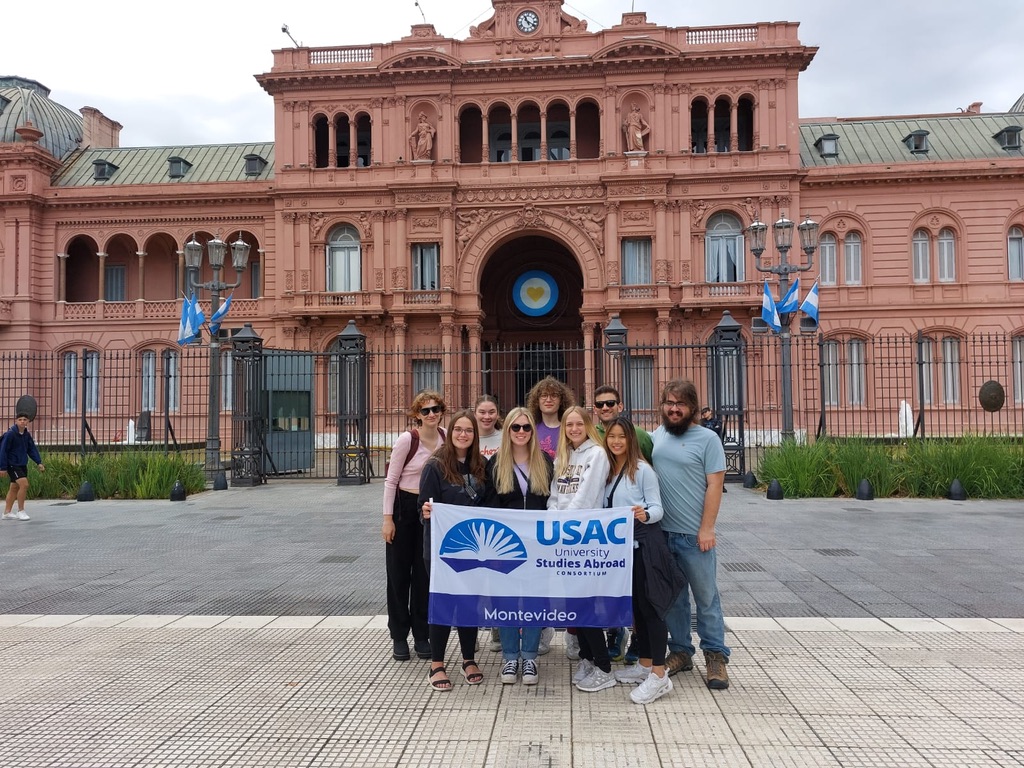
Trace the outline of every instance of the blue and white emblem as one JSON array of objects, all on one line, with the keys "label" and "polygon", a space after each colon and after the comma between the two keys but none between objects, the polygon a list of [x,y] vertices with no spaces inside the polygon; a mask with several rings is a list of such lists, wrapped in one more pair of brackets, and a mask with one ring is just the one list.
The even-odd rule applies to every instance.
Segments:
[{"label": "blue and white emblem", "polygon": [[549,313],[555,308],[559,294],[557,282],[550,274],[541,270],[529,270],[521,275],[514,283],[512,297],[516,308],[525,315],[533,317],[540,317]]},{"label": "blue and white emblem", "polygon": [[507,574],[525,563],[528,556],[522,539],[509,527],[499,522],[483,518],[476,518],[460,522],[448,531],[441,543],[439,553],[440,559],[458,573],[478,568],[485,568]]}]

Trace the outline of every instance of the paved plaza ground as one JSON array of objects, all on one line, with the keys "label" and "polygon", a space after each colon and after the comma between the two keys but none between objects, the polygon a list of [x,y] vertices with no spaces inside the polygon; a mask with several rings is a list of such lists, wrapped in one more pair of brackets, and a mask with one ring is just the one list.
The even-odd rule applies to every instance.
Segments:
[{"label": "paved plaza ground", "polygon": [[[712,693],[703,686],[701,659],[693,672],[678,674],[672,694],[644,708],[630,703],[626,685],[589,695],[575,690],[560,643],[540,661],[541,684],[533,688],[498,683],[499,654],[480,650],[485,685],[468,688],[457,675],[452,693],[433,693],[426,685],[426,662],[392,662],[383,615],[383,547],[379,538],[381,483],[358,487],[277,480],[264,488],[207,492],[180,502],[30,502],[31,522],[0,522],[0,642],[0,766],[511,766],[527,768],[762,766],[1024,766],[1024,504],[1018,501],[817,500],[776,502],[732,485],[718,523],[720,580],[732,654],[730,690]],[[449,669],[458,672],[455,642],[449,646]]]}]

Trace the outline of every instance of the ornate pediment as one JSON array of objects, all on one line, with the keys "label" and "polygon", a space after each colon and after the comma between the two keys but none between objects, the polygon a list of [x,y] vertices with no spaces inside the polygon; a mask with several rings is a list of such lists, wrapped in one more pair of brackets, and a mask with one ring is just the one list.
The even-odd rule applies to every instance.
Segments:
[{"label": "ornate pediment", "polygon": [[383,72],[452,69],[459,69],[462,65],[461,61],[447,53],[432,48],[427,49],[404,51],[385,61],[379,66],[379,71]]},{"label": "ornate pediment", "polygon": [[594,61],[641,60],[677,58],[682,54],[678,48],[664,42],[645,37],[641,38],[630,38],[618,40],[595,53],[593,57]]}]

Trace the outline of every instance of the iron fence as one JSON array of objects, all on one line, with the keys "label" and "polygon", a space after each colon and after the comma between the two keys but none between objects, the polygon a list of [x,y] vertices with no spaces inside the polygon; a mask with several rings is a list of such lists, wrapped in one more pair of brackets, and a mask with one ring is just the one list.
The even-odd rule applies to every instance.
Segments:
[{"label": "iron fence", "polygon": [[[543,344],[411,349],[361,348],[356,359],[339,350],[322,353],[261,349],[233,362],[228,348],[216,382],[221,392],[221,434],[227,460],[244,430],[245,440],[258,447],[258,475],[341,479],[355,470],[363,480],[381,475],[393,440],[411,424],[405,411],[417,390],[438,389],[451,409],[470,406],[484,392],[497,396],[503,410],[524,402],[530,387],[548,374],[567,382],[584,406],[596,386],[610,382],[620,390],[633,421],[650,430],[660,424],[660,389],[673,377],[694,380],[703,400],[721,417],[731,476],[756,468],[764,450],[782,440],[781,340],[761,335],[746,343],[738,337],[694,344],[598,346]],[[1024,346],[1021,338],[992,334],[932,339],[919,334],[868,338],[797,336],[791,340],[795,440],[812,441],[826,436],[900,440],[975,434],[1021,436],[1024,432]],[[44,450],[80,453],[122,450],[129,446],[169,451],[195,450],[199,462],[205,448],[211,380],[208,347],[190,346],[180,349],[131,351],[83,349],[58,353],[0,353],[0,400],[11,408],[21,394],[35,395],[40,407],[32,431]]]}]

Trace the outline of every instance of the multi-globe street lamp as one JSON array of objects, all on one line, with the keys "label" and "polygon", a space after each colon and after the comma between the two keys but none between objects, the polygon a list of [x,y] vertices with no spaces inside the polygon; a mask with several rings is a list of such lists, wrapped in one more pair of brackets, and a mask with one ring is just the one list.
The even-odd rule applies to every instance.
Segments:
[{"label": "multi-globe street lamp", "polygon": [[[799,226],[788,220],[783,212],[772,226],[772,230],[775,247],[779,254],[778,264],[763,265],[761,259],[765,250],[768,226],[756,218],[746,230],[750,250],[755,257],[757,271],[777,275],[779,279],[780,300],[787,295],[790,285],[790,275],[809,270],[813,267],[814,254],[818,247],[818,224],[807,216]],[[779,313],[780,325],[782,412],[782,440],[793,440],[795,435],[793,409],[791,343],[790,325],[796,309]],[[800,246],[805,258],[801,264],[789,264],[788,254],[793,244],[793,229],[799,232]]]},{"label": "multi-globe street lamp", "polygon": [[[251,246],[243,240],[240,232],[238,239],[230,244],[232,265],[238,277],[233,284],[220,281],[220,273],[223,268],[228,245],[217,236],[206,242],[206,249],[213,276],[211,280],[201,283],[197,280],[202,264],[203,244],[197,241],[195,235],[184,247],[184,255],[187,277],[186,282],[187,290],[203,289],[211,294],[210,315],[211,319],[220,307],[220,292],[241,285],[242,275],[247,266]],[[215,479],[217,474],[222,471],[220,431],[220,340],[219,333],[210,333],[209,350],[209,407],[204,470],[208,476]]]}]

